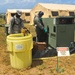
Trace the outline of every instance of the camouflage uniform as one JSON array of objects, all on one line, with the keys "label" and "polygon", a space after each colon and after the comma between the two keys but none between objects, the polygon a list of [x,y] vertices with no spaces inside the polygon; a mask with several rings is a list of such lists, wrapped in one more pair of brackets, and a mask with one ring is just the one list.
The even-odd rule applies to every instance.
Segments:
[{"label": "camouflage uniform", "polygon": [[21,28],[24,28],[24,25],[21,18],[17,18],[15,15],[10,21],[9,33],[12,34],[21,33]]},{"label": "camouflage uniform", "polygon": [[45,37],[44,26],[43,21],[42,23],[42,18],[38,16],[40,15],[36,15],[34,18],[34,24],[36,28],[37,40],[39,42],[45,42],[46,41]]}]

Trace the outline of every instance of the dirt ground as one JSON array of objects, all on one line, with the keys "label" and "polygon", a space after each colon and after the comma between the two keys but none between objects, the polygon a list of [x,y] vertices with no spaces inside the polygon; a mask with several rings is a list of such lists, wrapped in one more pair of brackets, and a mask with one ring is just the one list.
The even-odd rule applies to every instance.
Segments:
[{"label": "dirt ground", "polygon": [[52,57],[48,57],[47,59],[32,60],[32,63],[30,67],[21,69],[16,69],[12,67],[11,67],[10,63],[10,59],[9,54],[7,51],[6,39],[4,27],[0,27],[0,75],[75,75],[75,54],[74,53],[72,54],[68,57],[62,57],[58,58],[58,65],[57,62],[57,56]]}]

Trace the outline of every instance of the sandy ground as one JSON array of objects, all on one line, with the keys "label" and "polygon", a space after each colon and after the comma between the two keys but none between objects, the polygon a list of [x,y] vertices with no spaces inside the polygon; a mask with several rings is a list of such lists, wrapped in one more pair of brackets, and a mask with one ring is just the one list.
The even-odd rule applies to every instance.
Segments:
[{"label": "sandy ground", "polygon": [[0,27],[0,75],[75,75],[75,54],[74,53],[72,54],[68,57],[62,57],[58,58],[58,65],[57,62],[57,56],[50,57],[46,59],[41,60],[43,59],[38,59],[32,60],[32,63],[30,67],[21,69],[16,69],[12,67],[11,67],[10,63],[10,59],[9,54],[7,51],[6,39],[5,32],[3,31],[5,31],[3,27]]}]

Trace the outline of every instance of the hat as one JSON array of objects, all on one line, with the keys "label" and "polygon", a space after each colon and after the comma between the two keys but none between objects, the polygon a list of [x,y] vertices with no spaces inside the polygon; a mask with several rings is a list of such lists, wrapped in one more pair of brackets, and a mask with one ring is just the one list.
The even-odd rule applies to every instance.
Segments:
[{"label": "hat", "polygon": [[22,12],[21,11],[17,11],[16,13],[21,16],[22,14]]},{"label": "hat", "polygon": [[41,11],[37,14],[41,15],[44,15],[44,12]]}]

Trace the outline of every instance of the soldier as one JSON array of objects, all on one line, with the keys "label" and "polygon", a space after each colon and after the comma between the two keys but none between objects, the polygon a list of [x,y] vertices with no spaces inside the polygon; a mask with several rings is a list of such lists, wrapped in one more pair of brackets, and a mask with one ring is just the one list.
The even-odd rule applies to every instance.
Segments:
[{"label": "soldier", "polygon": [[45,33],[47,33],[47,29],[43,27],[45,26],[44,25],[42,21],[42,17],[44,14],[41,10],[34,18],[34,24],[36,29],[37,39],[38,42],[45,42],[46,41],[46,37]]},{"label": "soldier", "polygon": [[24,25],[22,19],[20,18],[22,14],[22,12],[21,11],[17,11],[14,17],[12,17],[10,21],[9,34],[12,34],[21,33],[21,28],[24,28]]}]

